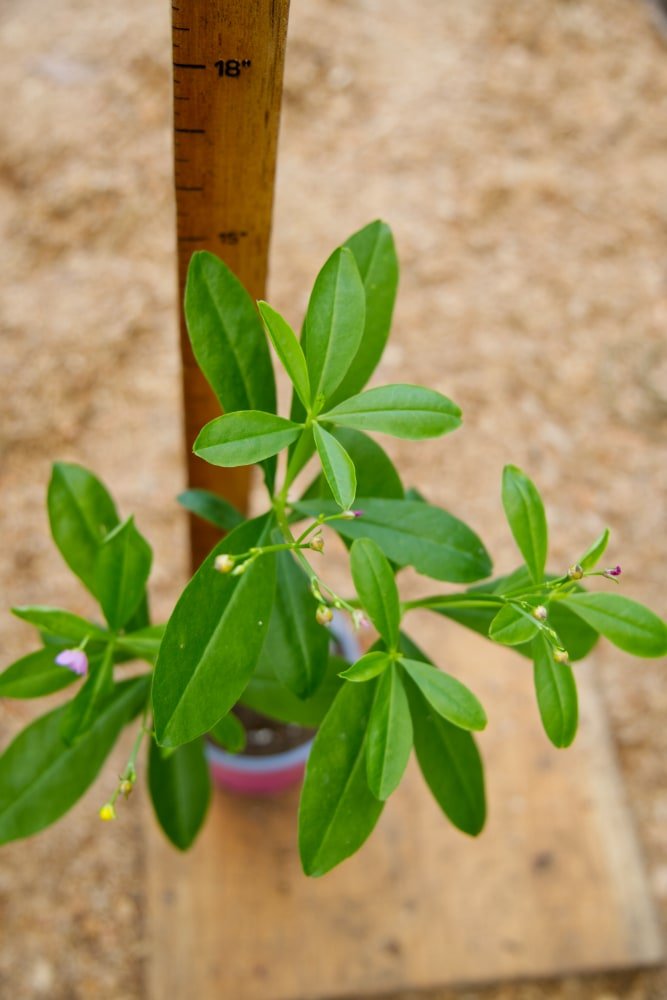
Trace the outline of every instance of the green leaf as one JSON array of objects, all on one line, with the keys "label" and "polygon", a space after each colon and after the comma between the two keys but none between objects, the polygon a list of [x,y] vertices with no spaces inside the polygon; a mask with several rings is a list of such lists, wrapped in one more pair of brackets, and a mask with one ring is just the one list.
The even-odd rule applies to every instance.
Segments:
[{"label": "green leaf", "polygon": [[119,519],[113,500],[104,486],[94,475],[81,466],[60,462],[53,465],[47,496],[47,506],[52,536],[66,563],[94,596],[98,596],[95,587],[95,563],[99,547],[106,535],[118,525]]},{"label": "green leaf", "polygon": [[357,352],[343,380],[331,397],[332,404],[359,392],[369,379],[381,357],[389,334],[398,281],[398,262],[391,231],[387,225],[380,221],[375,221],[351,236],[345,243],[354,255],[364,287],[366,308],[364,330]]},{"label": "green leaf", "polygon": [[[276,388],[271,359],[262,324],[252,299],[228,267],[214,255],[205,251],[198,251],[191,257],[187,278],[184,307],[189,336],[196,361],[212,388],[223,410],[227,413],[239,410],[260,410],[271,413],[276,412]],[[264,464],[267,486],[272,489],[275,477],[276,461],[271,457]]]},{"label": "green leaf", "polygon": [[92,783],[124,726],[142,710],[148,697],[150,678],[145,676],[117,684],[113,698],[108,701],[84,737],[72,746],[68,746],[61,736],[61,723],[68,706],[64,706],[39,718],[19,734],[0,757],[0,844],[34,834],[54,822],[70,809]]},{"label": "green leaf", "polygon": [[355,682],[364,682],[369,680],[384,672],[387,668],[391,666],[393,659],[387,652],[381,651],[370,651],[340,673],[341,677],[348,681]]},{"label": "green leaf", "polygon": [[270,524],[266,516],[242,524],[216,546],[193,577],[181,596],[167,625],[155,668],[153,691],[153,703],[156,738],[162,746],[175,746],[189,742],[210,729],[238,700],[257,662],[265,638],[274,597],[275,581],[275,555],[268,554],[251,562],[243,575],[237,577],[219,574],[214,568],[215,557],[222,552],[241,553],[260,544]]},{"label": "green leaf", "polygon": [[425,780],[439,806],[457,828],[472,836],[478,835],[483,828],[486,817],[486,808],[483,767],[479,752],[471,734],[446,720],[435,711],[413,683],[408,689],[414,732],[414,742],[418,762]]},{"label": "green leaf", "polygon": [[502,500],[507,519],[513,536],[535,583],[543,582],[548,544],[548,536],[546,518],[542,501],[534,484],[521,470],[514,466],[508,465],[503,469]]},{"label": "green leaf", "polygon": [[318,603],[313,597],[308,578],[289,552],[278,552],[277,557],[277,582],[275,600],[270,619],[268,635],[261,653],[258,666],[264,661],[269,661],[273,671],[286,687],[301,699],[308,698],[315,692],[326,670],[330,637],[327,629],[317,623],[316,614]]},{"label": "green leaf", "polygon": [[401,615],[399,597],[393,571],[379,546],[371,539],[356,539],[352,546],[350,555],[352,576],[357,593],[365,610],[390,651],[396,650],[398,641]]},{"label": "green leaf", "polygon": [[411,385],[398,384],[378,387],[349,398],[335,407],[320,415],[320,420],[327,420],[339,426],[346,426],[361,430],[381,432],[408,439],[422,439],[442,435],[458,428],[461,423],[461,411],[452,401],[435,390]]},{"label": "green leaf", "polygon": [[70,744],[81,738],[90,728],[107,700],[114,697],[113,668],[113,645],[109,643],[101,660],[95,664],[89,663],[89,670],[87,678],[73,699],[67,705],[61,726],[61,735],[66,743]]},{"label": "green leaf", "polygon": [[595,541],[578,561],[584,571],[592,570],[595,567],[607,548],[610,536],[610,532],[607,527],[596,541]]},{"label": "green leaf", "polygon": [[487,724],[486,714],[481,704],[471,691],[459,681],[430,664],[410,659],[402,659],[401,664],[421,693],[435,712],[456,726],[466,730],[483,730]]},{"label": "green leaf", "polygon": [[298,340],[293,330],[280,314],[265,302],[259,301],[257,305],[265,327],[278,356],[298,395],[306,409],[310,406],[311,400],[309,379],[305,356]]},{"label": "green leaf", "polygon": [[148,784],[155,813],[161,827],[168,838],[178,849],[185,850],[190,847],[202,826],[211,799],[211,783],[202,740],[198,739],[179,747],[171,753],[164,755],[152,739],[149,752]]},{"label": "green leaf", "polygon": [[126,625],[138,608],[144,594],[152,562],[152,552],[151,548],[130,517],[107,536],[97,553],[94,572],[96,592],[106,618],[111,628],[119,629]]},{"label": "green leaf", "polygon": [[115,638],[115,647],[139,659],[144,659],[154,664],[159,650],[166,626],[165,623],[134,631]]},{"label": "green leaf", "polygon": [[260,411],[240,411],[222,415],[206,424],[199,434],[193,446],[194,453],[212,465],[230,467],[254,464],[275,455],[299,437],[303,427],[284,418]]},{"label": "green leaf", "polygon": [[[363,496],[396,499],[404,499],[404,490],[400,478],[393,464],[384,450],[372,439],[363,433],[349,428],[335,428],[332,434],[346,450],[355,468],[357,479],[357,494]],[[324,475],[319,474],[300,499],[331,498],[332,494]]]},{"label": "green leaf", "polygon": [[657,657],[667,654],[667,626],[664,621],[643,605],[617,594],[593,593],[582,592],[570,595],[560,602],[621,649],[637,656],[646,657]]},{"label": "green leaf", "polygon": [[377,683],[367,734],[366,753],[367,777],[369,786],[374,795],[382,801],[386,800],[398,786],[406,768],[412,748],[413,734],[409,704],[399,671],[395,667],[386,671]]},{"label": "green leaf", "polygon": [[575,737],[578,723],[578,701],[576,683],[571,667],[566,663],[555,663],[552,648],[542,635],[534,639],[532,646],[534,658],[534,685],[540,714],[545,732],[555,747],[562,748],[570,746]]},{"label": "green leaf", "polygon": [[241,703],[254,710],[275,719],[308,727],[315,727],[319,725],[328,711],[337,693],[344,682],[337,674],[347,666],[346,660],[330,655],[324,676],[313,696],[303,700],[294,695],[276,676],[269,663],[259,663],[241,698]]},{"label": "green leaf", "polygon": [[323,875],[360,848],[372,831],[382,811],[383,803],[377,800],[368,787],[366,775],[365,752],[366,732],[375,692],[375,682],[361,685],[346,684],[340,690],[317,734],[308,761],[299,807],[299,849],[304,872],[311,876]]},{"label": "green leaf", "polygon": [[185,295],[185,313],[190,340],[197,362],[226,413],[238,410],[260,410],[274,414],[276,406],[275,382],[268,348],[261,321],[250,296],[224,262],[209,252],[199,251],[193,254],[189,265]]},{"label": "green leaf", "polygon": [[[401,566],[412,565],[420,573],[441,581],[470,582],[488,576],[492,568],[489,556],[478,536],[462,522],[442,509],[417,501],[366,498],[358,497],[357,502],[364,515],[360,519],[332,521],[331,527],[344,537],[354,539],[362,537],[372,538],[390,560]],[[307,516],[335,513],[333,505],[326,501],[307,501],[294,504],[297,510]]]},{"label": "green leaf", "polygon": [[210,736],[221,746],[230,753],[240,753],[246,748],[247,736],[246,731],[242,723],[234,713],[231,712],[217,722],[210,732]]},{"label": "green leaf", "polygon": [[491,622],[488,633],[490,639],[498,643],[510,646],[520,645],[533,639],[539,630],[538,622],[530,616],[513,605],[507,603],[495,616]]},{"label": "green leaf", "polygon": [[348,248],[338,248],[329,258],[316,279],[310,299],[304,325],[303,346],[310,378],[312,398],[322,397],[328,399],[341,382],[357,352],[363,335],[365,319],[365,295],[364,288],[353,253]]},{"label": "green leaf", "polygon": [[79,643],[88,637],[97,640],[107,643],[109,636],[107,632],[79,616],[64,610],[43,606],[19,606],[11,609],[12,614],[42,630],[67,640]]},{"label": "green leaf", "polygon": [[202,489],[189,489],[178,495],[177,500],[185,509],[214,525],[222,531],[228,532],[232,530],[245,520],[244,515],[225,499],[210,491]]},{"label": "green leaf", "polygon": [[4,670],[0,675],[0,698],[30,699],[47,695],[67,687],[78,679],[77,675],[68,669],[56,664],[54,659],[58,651],[52,647],[39,650],[23,657]]},{"label": "green leaf", "polygon": [[325,476],[338,506],[345,510],[349,509],[354,500],[356,491],[356,475],[354,466],[349,456],[341,444],[327,431],[315,424],[313,428],[314,439]]}]

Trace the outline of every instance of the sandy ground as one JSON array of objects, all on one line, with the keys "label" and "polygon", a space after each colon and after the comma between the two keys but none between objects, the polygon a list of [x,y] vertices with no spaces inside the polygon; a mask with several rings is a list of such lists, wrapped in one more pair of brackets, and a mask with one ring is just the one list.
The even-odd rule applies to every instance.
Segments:
[{"label": "sandy ground", "polygon": [[[607,523],[614,530],[610,558],[624,567],[624,592],[664,612],[667,365],[664,330],[667,324],[667,47],[637,0],[472,0],[456,3],[365,0],[293,0],[273,246],[271,300],[298,324],[316,268],[333,246],[376,215],[394,226],[403,272],[394,336],[377,376],[380,381],[415,380],[443,390],[463,407],[467,425],[445,447],[390,445],[408,480],[479,528],[501,571],[512,566],[514,554],[499,512],[499,477],[506,460],[527,468],[545,493],[553,529],[553,566],[567,565]],[[3,603],[55,603],[86,613],[87,596],[69,580],[49,540],[42,503],[51,460],[58,457],[86,463],[113,486],[123,512],[133,511],[158,550],[152,596],[157,615],[167,616],[185,567],[185,527],[172,498],[182,485],[170,129],[169,9],[156,1],[4,0],[0,10],[0,87],[6,104],[0,123],[1,310],[3,559],[0,568]],[[88,797],[61,824],[35,839],[5,848],[0,859],[0,995],[16,998],[140,998],[144,981],[142,816],[128,808],[121,827],[101,829],[94,812],[111,786],[121,751]],[[639,664],[607,647],[602,655],[605,701],[656,901],[667,919],[666,664]],[[667,976],[660,972],[497,987],[462,994],[496,999],[667,997]],[[30,632],[2,611],[0,627],[5,662],[30,649]],[[0,708],[2,744],[24,724],[34,707],[13,702]]]}]

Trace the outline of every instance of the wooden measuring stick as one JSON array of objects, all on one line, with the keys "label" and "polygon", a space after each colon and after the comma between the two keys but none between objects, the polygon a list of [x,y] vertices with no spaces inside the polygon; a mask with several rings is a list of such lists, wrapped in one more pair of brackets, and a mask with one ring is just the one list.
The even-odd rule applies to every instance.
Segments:
[{"label": "wooden measuring stick", "polygon": [[[192,454],[192,444],[202,425],[220,414],[219,405],[194,360],[187,335],[182,307],[188,263],[194,250],[205,249],[223,258],[256,300],[265,296],[289,0],[172,0],[174,90],[174,155],[177,222],[181,344],[188,485],[219,492],[242,510],[247,506],[251,468],[223,470],[206,464]],[[191,517],[190,530],[192,565],[197,566],[220,536],[214,527]]]}]

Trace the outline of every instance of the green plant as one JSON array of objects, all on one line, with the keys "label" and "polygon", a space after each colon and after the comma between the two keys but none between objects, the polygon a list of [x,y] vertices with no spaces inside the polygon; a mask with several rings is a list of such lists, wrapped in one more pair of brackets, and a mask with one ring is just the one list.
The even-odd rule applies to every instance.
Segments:
[{"label": "green plant", "polygon": [[[650,610],[616,593],[586,592],[581,581],[594,575],[617,582],[620,567],[598,570],[610,533],[606,532],[564,574],[546,574],[548,535],[543,505],[535,485],[515,466],[504,469],[501,502],[524,564],[508,576],[488,581],[492,567],[485,547],[468,525],[404,487],[398,473],[369,430],[415,440],[443,435],[460,426],[460,409],[439,392],[407,384],[363,389],[382,354],[391,321],[398,271],[391,232],[377,221],[352,236],[324,265],[312,290],[301,341],[279,314],[263,301],[256,306],[223,262],[204,252],[192,256],[184,305],[194,354],[225,412],[202,429],[193,448],[203,460],[221,466],[260,464],[269,497],[267,513],[248,521],[223,498],[192,489],[181,496],[182,504],[227,532],[186,586],[166,625],[150,625],[146,592],[152,552],[131,518],[121,522],[108,491],[91,473],[75,465],[55,464],[47,494],[52,535],[67,564],[99,602],[106,624],[101,626],[58,608],[15,607],[14,614],[38,628],[42,646],[0,674],[0,697],[32,698],[80,683],[72,700],[30,724],[0,756],[0,843],[30,835],[59,818],[91,784],[122,729],[140,717],[131,757],[101,817],[114,819],[118,796],[128,796],[135,785],[142,740],[149,743],[148,785],[159,823],[178,848],[189,847],[204,819],[211,791],[202,740],[210,730],[232,750],[243,749],[243,731],[233,709],[240,702],[279,720],[318,726],[301,797],[298,836],[304,871],[311,876],[324,874],[363,844],[400,780],[414,745],[420,769],[438,804],[457,828],[476,836],[486,821],[483,768],[473,735],[488,721],[479,700],[458,680],[434,667],[403,630],[404,618],[422,607],[509,646],[532,660],[538,706],[547,736],[559,748],[571,744],[577,728],[577,694],[572,663],[588,654],[600,634],[637,656],[655,657],[667,652],[667,626]],[[372,649],[346,668],[331,654],[327,626],[335,608],[348,613],[356,628],[367,617],[379,635]],[[325,547],[324,529],[336,531],[348,547],[354,592],[345,597],[334,592],[315,566]],[[395,576],[405,565],[434,580],[464,585],[462,590],[401,602]],[[290,419],[279,416],[267,335],[294,388]],[[314,456],[319,466],[314,479],[298,499],[289,494],[297,476]],[[132,659],[147,662],[152,669],[126,680],[116,679]]]}]

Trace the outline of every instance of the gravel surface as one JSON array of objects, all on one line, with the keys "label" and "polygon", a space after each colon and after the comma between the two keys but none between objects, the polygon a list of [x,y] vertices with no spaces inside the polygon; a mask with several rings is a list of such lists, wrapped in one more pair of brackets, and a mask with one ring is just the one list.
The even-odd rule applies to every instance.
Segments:
[{"label": "gravel surface", "polygon": [[[442,445],[388,442],[407,480],[479,528],[502,572],[515,562],[499,503],[500,471],[507,460],[526,468],[544,491],[552,525],[552,565],[565,567],[608,524],[613,530],[610,561],[622,563],[624,592],[664,613],[667,377],[667,195],[667,45],[647,7],[636,0],[475,0],[446,4],[439,0],[294,0],[290,28],[270,289],[271,301],[298,325],[317,267],[335,244],[377,215],[394,227],[403,273],[394,333],[376,379],[424,382],[449,394],[464,408],[465,428]],[[3,293],[0,305],[3,523],[2,602],[60,604],[83,614],[92,610],[86,596],[67,576],[50,540],[42,503],[51,461],[57,457],[87,464],[113,486],[123,513],[133,512],[158,551],[151,597],[158,618],[167,616],[185,573],[185,528],[172,497],[182,488],[170,127],[169,8],[155,1],[5,0],[0,8],[0,83],[7,107],[0,121],[0,214]],[[142,810],[135,803],[110,830],[95,819],[128,747],[111,760],[95,788],[62,823],[28,842],[4,847],[0,861],[0,995],[15,998],[138,998],[144,995]],[[638,663],[608,647],[601,654],[605,702],[656,900],[667,918],[667,690],[663,663]],[[510,985],[437,996],[563,1000],[667,997],[667,975],[656,973]],[[2,611],[0,631],[5,662],[30,649],[30,631]],[[1,745],[33,715],[35,705],[5,702],[0,708]]]}]

